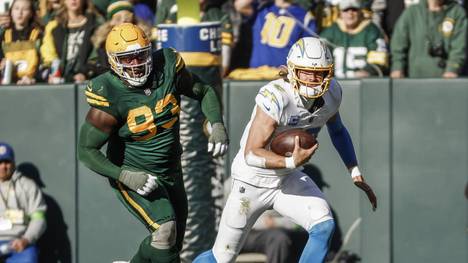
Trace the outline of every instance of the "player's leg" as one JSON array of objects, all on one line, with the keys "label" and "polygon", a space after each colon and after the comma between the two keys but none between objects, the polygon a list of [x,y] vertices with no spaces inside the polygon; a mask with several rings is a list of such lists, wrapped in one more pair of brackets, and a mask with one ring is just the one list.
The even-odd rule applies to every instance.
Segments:
[{"label": "player's leg", "polygon": [[299,262],[316,263],[323,262],[326,256],[334,228],[334,222],[331,211],[323,194],[309,176],[301,172],[297,171],[283,180],[282,191],[277,195],[274,206],[274,209],[284,216],[291,218],[295,222],[303,227],[309,234],[308,240],[302,254]]},{"label": "player's leg", "polygon": [[176,246],[179,252],[181,251],[183,244],[184,236],[186,228],[186,224],[188,211],[188,203],[181,170],[178,170],[170,180],[166,180],[164,181],[166,189],[169,195],[169,198],[172,204],[176,217]]},{"label": "player's leg", "polygon": [[233,180],[231,191],[228,198],[222,214],[219,230],[212,250],[203,253],[194,260],[194,263],[225,263],[234,262],[250,230],[260,214],[270,207],[272,197],[274,190],[255,187],[237,180]]},{"label": "player's leg", "polygon": [[176,245],[176,231],[177,225],[175,212],[171,203],[164,183],[158,177],[158,188],[147,196],[144,197],[135,192],[130,190],[120,183],[113,182],[114,189],[117,191],[119,199],[133,215],[139,219],[149,230],[152,233],[142,241],[135,256],[132,258],[131,263],[151,263],[156,262],[160,263],[165,262],[176,263],[180,262],[179,255],[179,250]]}]

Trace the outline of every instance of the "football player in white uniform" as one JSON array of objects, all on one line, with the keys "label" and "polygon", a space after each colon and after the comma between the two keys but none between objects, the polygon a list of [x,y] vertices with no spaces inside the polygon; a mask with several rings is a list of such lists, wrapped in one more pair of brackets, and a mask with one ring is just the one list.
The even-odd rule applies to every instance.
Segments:
[{"label": "football player in white uniform", "polygon": [[284,78],[273,81],[261,88],[255,99],[256,105],[241,140],[241,147],[233,162],[231,174],[233,179],[232,188],[223,212],[217,237],[213,249],[203,253],[196,258],[194,263],[209,262],[234,262],[249,231],[259,216],[267,209],[274,209],[282,215],[289,218],[309,232],[309,238],[301,256],[300,262],[308,263],[323,262],[328,250],[329,242],[334,229],[334,222],[330,209],[324,196],[315,183],[305,174],[299,168],[309,160],[319,145],[306,149],[299,147],[299,138],[295,137],[295,148],[291,157],[283,157],[269,150],[269,143],[276,134],[285,130],[295,128],[302,128],[316,135],[326,123],[333,144],[350,172],[354,184],[366,193],[374,210],[377,206],[377,199],[371,188],[365,181],[358,167],[355,153],[350,135],[340,119],[339,108],[342,97],[341,85],[333,77],[333,69],[332,56],[328,48],[319,38],[307,37],[296,42],[290,50],[287,59],[287,71]]}]

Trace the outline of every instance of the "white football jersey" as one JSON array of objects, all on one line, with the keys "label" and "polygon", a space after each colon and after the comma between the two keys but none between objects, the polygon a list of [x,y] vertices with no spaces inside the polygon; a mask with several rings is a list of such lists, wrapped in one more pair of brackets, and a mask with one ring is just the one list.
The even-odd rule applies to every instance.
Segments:
[{"label": "white football jersey", "polygon": [[[251,124],[255,116],[257,106],[261,109],[278,123],[278,127],[274,132],[272,138],[277,134],[288,129],[301,128],[316,135],[331,117],[338,112],[342,97],[342,90],[340,84],[334,78],[330,83],[329,89],[322,97],[324,101],[324,105],[313,112],[309,112],[304,106],[296,90],[292,88],[290,84],[282,79],[278,79],[267,84],[260,89],[255,99],[256,103],[249,122],[246,127],[240,142],[240,149],[235,158],[231,168],[232,177],[250,184],[262,187],[269,187],[274,188],[279,186],[284,175],[291,173],[293,169],[267,169],[249,166],[245,161],[244,156],[244,151]],[[269,144],[265,147],[269,150]]]}]

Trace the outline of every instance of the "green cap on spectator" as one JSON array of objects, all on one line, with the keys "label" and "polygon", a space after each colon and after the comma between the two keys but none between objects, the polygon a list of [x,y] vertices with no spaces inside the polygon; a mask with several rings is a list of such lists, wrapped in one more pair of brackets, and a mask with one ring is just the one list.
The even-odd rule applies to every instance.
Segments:
[{"label": "green cap on spectator", "polygon": [[119,0],[117,1],[113,1],[107,8],[107,12],[106,16],[107,20],[110,20],[114,14],[115,14],[120,11],[125,10],[132,12],[134,11],[133,8],[133,4],[128,1],[123,0]]}]

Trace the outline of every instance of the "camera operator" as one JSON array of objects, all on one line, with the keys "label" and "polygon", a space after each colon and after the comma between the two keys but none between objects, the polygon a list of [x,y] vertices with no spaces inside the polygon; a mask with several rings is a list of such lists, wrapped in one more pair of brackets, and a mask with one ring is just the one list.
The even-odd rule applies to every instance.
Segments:
[{"label": "camera operator", "polygon": [[467,21],[464,9],[456,1],[450,0],[421,0],[418,4],[408,7],[402,14],[398,20],[391,41],[391,53],[392,57],[391,78],[398,78],[408,77],[413,78],[427,78],[434,77],[457,78],[464,64],[465,60],[466,37],[467,31]]}]

